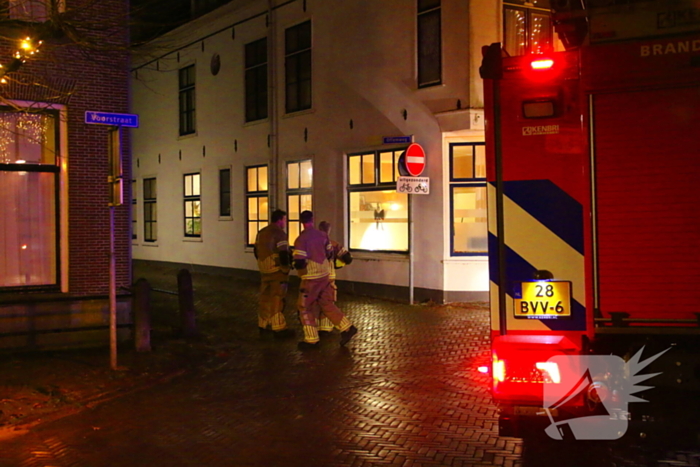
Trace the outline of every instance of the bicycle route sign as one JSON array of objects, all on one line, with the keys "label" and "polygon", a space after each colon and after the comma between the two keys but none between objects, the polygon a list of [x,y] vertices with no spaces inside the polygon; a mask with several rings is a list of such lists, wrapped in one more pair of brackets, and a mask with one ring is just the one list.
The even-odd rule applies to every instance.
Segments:
[{"label": "bicycle route sign", "polygon": [[397,192],[401,193],[416,194],[429,194],[429,177],[404,177],[402,176],[397,178]]}]

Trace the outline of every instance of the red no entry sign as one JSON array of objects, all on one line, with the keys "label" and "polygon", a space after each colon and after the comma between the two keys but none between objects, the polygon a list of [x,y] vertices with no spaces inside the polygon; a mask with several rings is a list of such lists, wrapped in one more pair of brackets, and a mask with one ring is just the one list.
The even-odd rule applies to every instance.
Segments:
[{"label": "red no entry sign", "polygon": [[422,147],[418,143],[413,143],[408,146],[405,155],[405,162],[406,168],[410,175],[415,176],[419,176],[423,171],[425,167],[425,153]]}]

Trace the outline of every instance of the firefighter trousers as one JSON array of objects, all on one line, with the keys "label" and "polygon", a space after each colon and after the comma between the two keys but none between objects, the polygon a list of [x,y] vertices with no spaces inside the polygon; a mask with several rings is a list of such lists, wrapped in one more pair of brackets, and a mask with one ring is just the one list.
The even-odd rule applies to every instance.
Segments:
[{"label": "firefighter trousers", "polygon": [[315,343],[319,341],[318,332],[318,324],[319,314],[322,313],[342,332],[350,328],[351,323],[345,315],[334,303],[335,297],[335,290],[332,286],[328,276],[323,278],[307,280],[303,279],[300,286],[300,295],[298,303],[299,316],[304,332],[304,341],[310,343]]},{"label": "firefighter trousers", "polygon": [[268,274],[261,274],[260,302],[258,316],[258,326],[264,330],[269,326],[274,331],[279,331],[287,328],[286,320],[283,314],[288,287],[288,274],[278,272]]}]

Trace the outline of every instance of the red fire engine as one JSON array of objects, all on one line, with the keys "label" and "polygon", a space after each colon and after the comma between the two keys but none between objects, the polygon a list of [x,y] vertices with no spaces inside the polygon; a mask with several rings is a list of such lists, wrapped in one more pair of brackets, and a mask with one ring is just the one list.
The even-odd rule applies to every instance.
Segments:
[{"label": "red fire engine", "polygon": [[[660,374],[647,382],[653,388],[636,395],[649,401],[630,405],[628,433],[654,434],[654,427],[673,425],[696,435],[700,379],[700,8],[695,1],[610,1],[599,7],[555,8],[554,21],[566,51],[542,55],[507,57],[498,43],[485,48],[481,72],[484,83],[486,127],[492,332],[492,395],[500,410],[500,434],[526,437],[550,422],[542,402],[546,384],[556,384],[561,369],[549,361],[554,355],[616,355],[627,361],[642,348],[644,357],[671,348],[645,370]],[[599,409],[604,398],[617,396],[606,388],[611,374],[591,374],[591,383],[557,410],[558,416],[585,416]]]}]

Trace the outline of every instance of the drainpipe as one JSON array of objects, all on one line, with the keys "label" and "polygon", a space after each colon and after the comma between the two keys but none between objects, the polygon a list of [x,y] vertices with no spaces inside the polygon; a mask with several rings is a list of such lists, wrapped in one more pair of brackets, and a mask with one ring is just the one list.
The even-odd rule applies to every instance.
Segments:
[{"label": "drainpipe", "polygon": [[270,198],[269,207],[275,209],[279,208],[278,199],[278,175],[279,151],[278,130],[279,122],[278,115],[277,84],[276,35],[276,28],[274,0],[268,0],[268,12],[267,16],[268,26],[268,94],[270,101],[269,106],[270,118],[270,132],[268,136],[268,140],[270,159],[268,182],[269,186],[269,194]]}]

